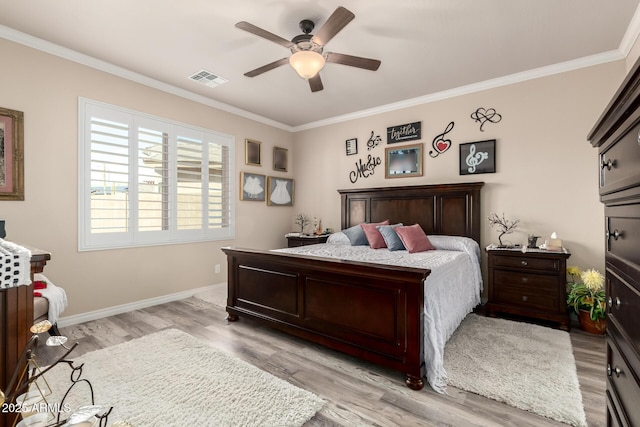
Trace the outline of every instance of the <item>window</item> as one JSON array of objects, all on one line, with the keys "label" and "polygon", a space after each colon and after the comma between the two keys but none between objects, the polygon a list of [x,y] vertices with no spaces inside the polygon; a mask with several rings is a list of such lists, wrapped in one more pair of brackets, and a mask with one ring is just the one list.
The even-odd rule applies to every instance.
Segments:
[{"label": "window", "polygon": [[234,137],[178,123],[81,98],[79,102],[79,250],[89,250],[226,239],[234,238],[233,171]]}]

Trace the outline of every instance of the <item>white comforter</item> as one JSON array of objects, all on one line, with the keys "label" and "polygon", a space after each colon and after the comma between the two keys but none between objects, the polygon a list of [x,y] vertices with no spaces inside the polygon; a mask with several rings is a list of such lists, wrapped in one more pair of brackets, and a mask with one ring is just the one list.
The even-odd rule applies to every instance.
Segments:
[{"label": "white comforter", "polygon": [[367,246],[350,246],[340,239],[329,239],[338,243],[330,243],[283,249],[277,251],[353,261],[357,261],[431,269],[431,273],[425,282],[424,318],[424,355],[428,382],[435,391],[444,393],[447,382],[447,375],[443,365],[444,346],[461,322],[480,302],[480,294],[482,290],[482,278],[480,268],[480,249],[476,242],[469,238],[448,236],[428,236],[431,242],[438,250],[410,254],[406,251],[390,251],[386,249],[372,249]]}]

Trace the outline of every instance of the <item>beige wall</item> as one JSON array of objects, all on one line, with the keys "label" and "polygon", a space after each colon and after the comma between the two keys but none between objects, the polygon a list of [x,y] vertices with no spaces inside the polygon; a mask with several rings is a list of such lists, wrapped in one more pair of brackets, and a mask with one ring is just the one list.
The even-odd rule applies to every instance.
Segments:
[{"label": "beige wall", "polygon": [[[549,77],[293,134],[206,106],[0,39],[3,66],[0,90],[3,107],[25,112],[25,202],[0,202],[0,217],[7,222],[8,239],[51,251],[54,257],[44,272],[67,290],[70,304],[65,316],[98,310],[226,281],[225,259],[219,247],[230,245],[266,248],[286,245],[283,234],[293,228],[294,215],[302,212],[322,219],[324,227],[340,228],[338,188],[454,182],[484,180],[482,218],[494,211],[522,220],[521,231],[510,239],[521,243],[529,232],[545,236],[556,230],[573,252],[569,264],[603,269],[603,209],[597,194],[597,154],[586,141],[586,136],[626,73],[626,60]],[[242,171],[295,178],[295,207],[267,207],[264,203],[236,201],[236,240],[81,253],[77,252],[77,105],[78,95],[236,136],[236,177]],[[384,143],[369,153],[365,144],[372,130],[384,139],[387,126],[422,120],[425,157],[423,178],[384,179],[384,160],[372,177],[351,183],[348,176],[356,161],[370,154],[384,158]],[[458,173],[458,143],[497,138],[497,173],[463,178]],[[450,134],[454,147],[434,159],[427,156],[432,140],[452,119],[456,126]],[[244,166],[244,138],[262,140],[263,167]],[[469,116],[477,107],[494,108],[504,117],[499,124],[487,124],[483,133]],[[275,174],[271,167],[273,145],[289,148],[289,172]],[[358,138],[358,156],[345,156],[345,139]],[[497,241],[497,236],[484,221],[482,245]],[[214,274],[214,264],[222,264],[222,273]]]},{"label": "beige wall", "polygon": [[[77,156],[77,104],[80,96],[202,127],[233,135],[236,140],[236,177],[243,171],[276,176],[292,177],[295,170],[290,163],[288,173],[275,173],[272,169],[272,149],[274,145],[287,148],[293,153],[293,134],[181,98],[20,45],[0,39],[0,51],[3,57],[0,84],[1,106],[24,112],[25,178],[25,201],[0,201],[0,218],[5,219],[8,239],[51,251],[54,256],[44,272],[50,279],[66,289],[70,304],[64,315],[68,316],[206,286],[226,280],[225,258],[219,247],[230,245],[266,248],[284,245],[283,235],[292,228],[292,207],[268,207],[263,203],[236,200],[236,240],[78,253],[77,248],[77,181],[78,177]],[[252,138],[262,142],[262,168],[244,165],[244,138]],[[221,264],[221,274],[214,274],[214,264]]]},{"label": "beige wall", "polygon": [[[301,189],[295,210],[322,217],[324,227],[340,228],[338,189],[346,188],[427,184],[472,181],[485,181],[482,196],[482,219],[492,211],[505,214],[508,218],[521,220],[520,232],[507,237],[514,243],[524,242],[528,233],[545,236],[556,230],[572,253],[569,263],[584,268],[604,269],[603,234],[603,208],[598,199],[598,166],[597,153],[586,140],[586,136],[615,91],[625,71],[624,60],[547,77],[325,127],[297,133],[294,159],[297,185]],[[385,179],[384,166],[386,127],[421,120],[425,153],[424,177]],[[497,139],[497,173],[472,176],[460,176],[458,171],[459,143]],[[366,160],[369,153],[384,160],[371,177],[351,183],[348,176],[359,159]],[[448,135],[454,145],[446,152],[433,159],[428,154],[433,138],[444,130],[450,120],[455,122],[454,130]],[[479,107],[494,108],[502,115],[502,121],[496,124],[486,123],[483,133],[469,115]],[[484,219],[482,231],[482,246],[497,241],[497,235]],[[385,141],[371,152],[367,150],[366,142],[372,130]],[[345,156],[345,139],[358,138],[358,155]]]}]

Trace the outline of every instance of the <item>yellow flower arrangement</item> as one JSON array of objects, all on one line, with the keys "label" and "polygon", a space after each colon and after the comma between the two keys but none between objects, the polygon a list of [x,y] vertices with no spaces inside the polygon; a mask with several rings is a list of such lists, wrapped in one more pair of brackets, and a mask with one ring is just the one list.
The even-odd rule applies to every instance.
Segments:
[{"label": "yellow flower arrangement", "polygon": [[581,310],[589,311],[592,320],[603,319],[606,317],[606,309],[604,283],[604,277],[598,270],[592,269],[581,272],[579,268],[574,266],[567,267],[568,280],[567,281],[567,305],[577,313]]},{"label": "yellow flower arrangement", "polygon": [[604,285],[604,277],[599,271],[592,269],[583,272],[580,276],[585,286],[590,290],[594,292],[603,289]]}]

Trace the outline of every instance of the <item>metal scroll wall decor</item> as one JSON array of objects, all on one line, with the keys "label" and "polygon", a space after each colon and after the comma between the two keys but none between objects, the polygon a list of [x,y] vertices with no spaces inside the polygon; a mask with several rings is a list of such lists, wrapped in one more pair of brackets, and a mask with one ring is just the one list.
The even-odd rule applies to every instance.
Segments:
[{"label": "metal scroll wall decor", "polygon": [[493,108],[486,109],[481,107],[471,114],[471,117],[475,122],[480,123],[480,131],[484,131],[483,126],[488,122],[492,123],[496,123],[501,122],[502,116]]},{"label": "metal scroll wall decor", "polygon": [[428,154],[433,158],[434,158],[441,154],[445,152],[450,148],[452,143],[450,139],[446,139],[445,137],[448,133],[452,131],[454,127],[454,123],[452,120],[447,126],[444,132],[438,135],[434,138],[432,143],[433,149]]},{"label": "metal scroll wall decor", "polygon": [[381,135],[374,136],[374,131],[371,131],[371,135],[367,143],[368,150],[371,150],[381,144],[382,140],[380,136]]},{"label": "metal scroll wall decor", "polygon": [[349,175],[349,178],[352,183],[356,183],[359,178],[367,178],[374,174],[375,168],[383,162],[379,156],[374,157],[370,153],[367,157],[367,161],[365,164],[361,158],[355,164],[355,170],[352,170]]}]

